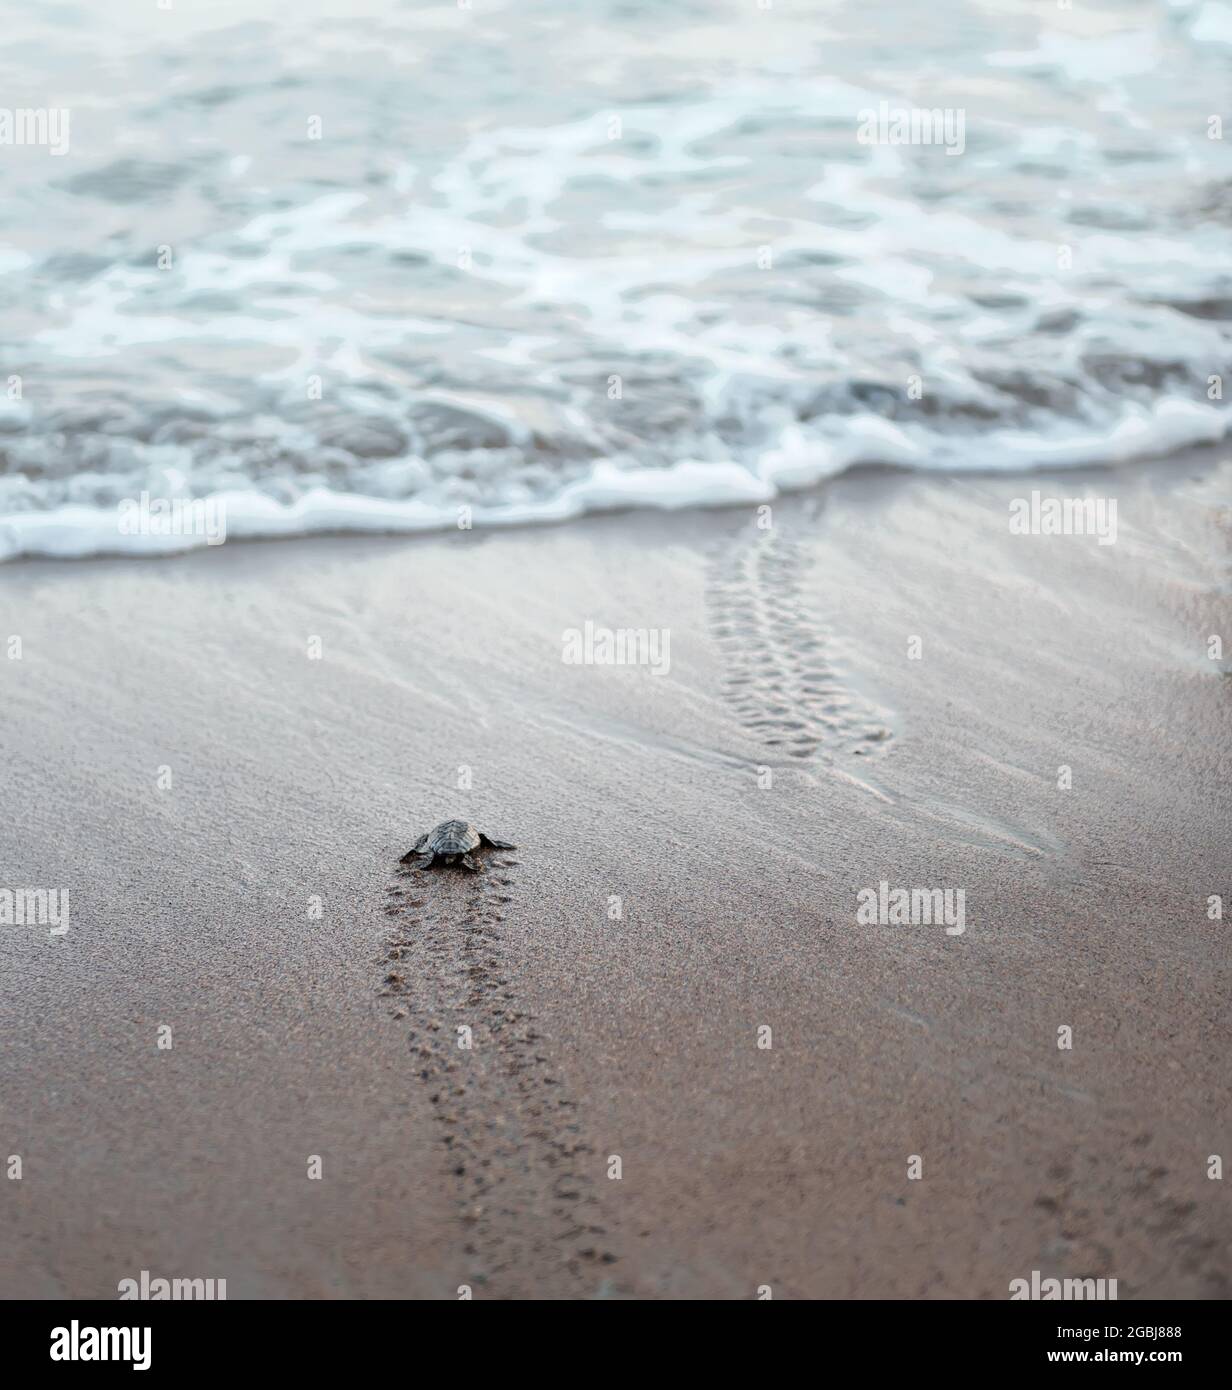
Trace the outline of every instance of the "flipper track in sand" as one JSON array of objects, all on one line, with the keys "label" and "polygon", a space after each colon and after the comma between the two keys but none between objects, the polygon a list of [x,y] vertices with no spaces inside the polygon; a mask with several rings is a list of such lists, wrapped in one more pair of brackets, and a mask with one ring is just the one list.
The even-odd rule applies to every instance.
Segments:
[{"label": "flipper track in sand", "polygon": [[[519,1005],[503,949],[501,928],[517,861],[504,852],[487,855],[485,872],[471,875],[451,869],[399,871],[389,889],[386,912],[397,924],[377,965],[382,973],[376,994],[392,1019],[406,1024],[411,1060],[428,1093],[446,1152],[445,1164],[467,1232],[468,1278],[480,1296],[600,1296],[611,1286],[615,1263],[593,1189],[603,1172],[598,1155],[583,1141],[576,1103],[566,1095],[533,1016]],[[459,1027],[472,1029],[472,1048],[459,1047]]]},{"label": "flipper track in sand", "polygon": [[844,683],[827,657],[829,638],[823,622],[810,612],[801,588],[807,560],[801,545],[777,531],[758,533],[755,540],[729,538],[709,567],[707,598],[712,630],[728,669],[723,682],[724,695],[743,727],[773,753],[801,760],[848,753],[874,757],[889,745],[892,735],[874,708]]}]

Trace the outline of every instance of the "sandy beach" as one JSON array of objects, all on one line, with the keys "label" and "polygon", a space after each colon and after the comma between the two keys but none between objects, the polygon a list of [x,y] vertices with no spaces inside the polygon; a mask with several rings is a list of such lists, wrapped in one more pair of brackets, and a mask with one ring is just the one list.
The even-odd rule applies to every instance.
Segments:
[{"label": "sandy beach", "polygon": [[[0,1297],[114,1297],[120,1279],[151,1274],[225,1278],[229,1297],[570,1298],[933,1298],[999,1299],[1030,1273],[1117,1278],[1121,1298],[1229,1296],[1232,1211],[1207,1157],[1229,1155],[1228,922],[1207,919],[1209,895],[1228,897],[1232,808],[1228,662],[1207,657],[1211,633],[1228,642],[1230,464],[1218,453],[1117,470],[960,478],[862,470],[775,505],[766,530],[754,508],[592,518],[560,528],[239,544],[163,560],[20,561],[0,569],[0,642],[20,635],[20,659],[2,660],[5,884],[71,890],[71,929],[2,928],[3,1155],[21,1155],[22,1180],[5,1182]],[[1118,499],[1117,541],[1010,533],[1007,511],[1032,490]],[[403,872],[398,859],[424,830],[455,815],[519,847],[489,856],[483,875]],[[857,894],[882,883],[964,890],[965,929],[857,922]],[[589,624],[670,633],[670,662],[622,667],[562,661],[563,634]]]}]

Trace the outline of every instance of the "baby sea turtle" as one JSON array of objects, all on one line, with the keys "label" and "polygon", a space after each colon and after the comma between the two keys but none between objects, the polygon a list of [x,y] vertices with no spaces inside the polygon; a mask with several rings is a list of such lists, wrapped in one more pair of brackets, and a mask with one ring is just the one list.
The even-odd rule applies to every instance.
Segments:
[{"label": "baby sea turtle", "polygon": [[470,853],[480,847],[491,849],[516,849],[511,843],[485,836],[471,824],[461,820],[450,820],[440,824],[422,836],[400,861],[424,870],[436,863],[451,865],[457,864],[472,872],[479,872],[480,866]]}]

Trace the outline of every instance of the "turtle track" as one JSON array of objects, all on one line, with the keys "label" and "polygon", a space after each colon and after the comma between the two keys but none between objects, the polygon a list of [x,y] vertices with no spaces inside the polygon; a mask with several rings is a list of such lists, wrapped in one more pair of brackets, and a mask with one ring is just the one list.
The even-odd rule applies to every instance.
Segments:
[{"label": "turtle track", "polygon": [[[467,1281],[492,1296],[596,1296],[613,1277],[615,1263],[593,1189],[603,1171],[598,1155],[583,1139],[576,1104],[566,1093],[534,1016],[518,1003],[501,931],[517,861],[507,852],[491,852],[482,874],[399,869],[387,891],[386,913],[396,925],[376,963],[382,975],[375,994],[390,1019],[408,1027],[408,1052],[431,1102],[459,1215],[466,1228]],[[459,1047],[461,1026],[472,1029],[472,1048]]]},{"label": "turtle track", "polygon": [[776,529],[752,540],[729,538],[709,565],[706,597],[711,629],[724,660],[723,695],[742,726],[773,754],[803,761],[822,755],[855,754],[867,757],[881,754],[891,742],[891,734],[876,709],[845,684],[826,653],[832,642],[824,625],[810,610],[801,588],[809,563],[804,547]]}]

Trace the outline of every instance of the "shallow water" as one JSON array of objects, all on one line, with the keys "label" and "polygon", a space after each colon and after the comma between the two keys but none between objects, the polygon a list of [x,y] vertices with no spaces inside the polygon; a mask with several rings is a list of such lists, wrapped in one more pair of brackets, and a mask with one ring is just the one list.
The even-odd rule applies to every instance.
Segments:
[{"label": "shallow water", "polygon": [[[455,525],[464,506],[478,523],[564,517],[610,505],[673,506],[766,498],[867,460],[943,469],[1088,462],[1164,453],[1225,434],[1226,414],[1207,388],[1232,362],[1232,160],[1207,123],[1224,105],[1232,69],[1232,4],[1086,0],[1071,10],[1022,2],[894,4],[520,0],[516,3],[307,3],[110,0],[107,6],[46,3],[7,16],[0,66],[6,108],[68,108],[68,149],[0,144],[0,372],[0,555],[176,548],[203,537],[119,533],[115,508],[125,499],[224,496],[230,535]],[[864,143],[867,110],[949,109],[948,144]]]}]

